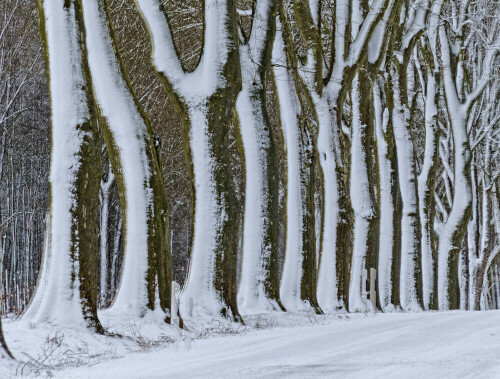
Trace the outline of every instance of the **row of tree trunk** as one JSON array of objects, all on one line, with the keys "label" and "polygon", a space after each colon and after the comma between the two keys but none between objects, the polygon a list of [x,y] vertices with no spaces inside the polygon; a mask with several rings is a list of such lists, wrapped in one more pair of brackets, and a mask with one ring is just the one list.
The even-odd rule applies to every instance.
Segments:
[{"label": "row of tree trunk", "polygon": [[[220,315],[241,321],[240,311],[299,310],[364,312],[375,307],[384,311],[484,307],[498,251],[500,217],[498,188],[498,120],[499,82],[493,75],[498,66],[499,22],[490,22],[486,11],[499,13],[498,3],[478,2],[485,6],[452,0],[371,1],[256,0],[249,9],[241,9],[235,0],[204,0],[203,52],[196,68],[189,72],[183,68],[164,7],[159,0],[136,0],[136,6],[152,41],[151,59],[167,94],[180,117],[193,194],[193,238],[188,276],[181,294],[181,315]],[[32,322],[80,323],[105,333],[97,315],[99,259],[99,189],[102,185],[99,136],[103,136],[120,198],[124,257],[118,291],[108,313],[136,319],[159,307],[169,319],[172,272],[167,200],[151,126],[131,85],[111,28],[109,0],[39,0],[39,16],[51,99],[52,133],[50,176],[50,201],[42,266],[36,292],[23,318]],[[238,205],[229,147],[231,130],[235,130],[245,177],[245,202],[243,216]],[[280,195],[286,203],[284,264],[279,273]],[[368,300],[365,281],[376,281],[377,298]],[[278,154],[285,156],[286,173],[279,173]],[[240,242],[243,251],[239,284],[237,278]],[[269,94],[278,110],[275,116],[269,109]],[[272,116],[279,121],[280,130],[273,130]],[[106,269],[101,261],[101,291]],[[285,177],[285,187],[280,187],[280,175]]]}]

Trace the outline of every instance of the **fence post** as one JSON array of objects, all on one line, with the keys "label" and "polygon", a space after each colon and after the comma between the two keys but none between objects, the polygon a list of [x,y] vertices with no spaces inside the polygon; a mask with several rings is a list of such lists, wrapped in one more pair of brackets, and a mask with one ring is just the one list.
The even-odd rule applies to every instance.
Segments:
[{"label": "fence post", "polygon": [[177,282],[173,281],[172,283],[171,290],[171,324],[179,326],[179,319],[178,315],[179,307],[179,301],[178,299],[180,291],[180,286]]}]

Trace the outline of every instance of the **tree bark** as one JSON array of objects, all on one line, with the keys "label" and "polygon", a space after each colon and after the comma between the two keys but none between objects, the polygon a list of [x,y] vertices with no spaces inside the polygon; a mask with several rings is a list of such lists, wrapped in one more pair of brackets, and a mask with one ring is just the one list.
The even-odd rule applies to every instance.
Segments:
[{"label": "tree bark", "polygon": [[90,1],[82,0],[83,10],[82,15],[86,30],[87,57],[92,78],[101,129],[103,133],[118,188],[122,212],[124,244],[124,260],[120,287],[110,311],[135,317],[142,317],[146,311],[155,309],[156,295],[158,295],[160,308],[169,314],[172,276],[168,207],[162,175],[154,144],[151,127],[131,87],[117,48],[109,20],[107,0]]},{"label": "tree bark", "polygon": [[46,70],[50,85],[52,123],[50,189],[50,205],[43,262],[36,292],[23,318],[35,322],[51,321],[57,324],[83,324],[100,333],[104,331],[97,317],[98,259],[98,198],[100,174],[100,149],[97,131],[97,123],[93,108],[91,84],[84,56],[84,45],[80,13],[80,1],[46,1],[40,0],[38,4],[40,27],[46,62]]}]

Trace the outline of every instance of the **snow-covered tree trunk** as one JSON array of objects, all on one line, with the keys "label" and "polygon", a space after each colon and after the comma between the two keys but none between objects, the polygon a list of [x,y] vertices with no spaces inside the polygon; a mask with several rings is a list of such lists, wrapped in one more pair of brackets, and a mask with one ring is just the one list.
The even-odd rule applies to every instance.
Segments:
[{"label": "snow-covered tree trunk", "polygon": [[[319,313],[321,312],[316,299],[316,288],[317,284],[316,271],[316,246],[314,196],[315,156],[311,127],[303,112],[303,105],[297,93],[297,88],[301,79],[294,70],[287,68],[296,63],[293,51],[289,50],[286,46],[290,46],[291,37],[288,25],[278,22],[277,31],[273,49],[273,66],[282,127],[285,143],[287,167],[287,223],[285,257],[280,291],[281,301],[287,310],[312,309]],[[280,20],[284,19],[284,13],[283,8],[280,13]]]},{"label": "snow-covered tree trunk", "polygon": [[[379,96],[373,93],[373,87],[388,50],[394,24],[401,6],[391,2],[385,4],[377,3],[379,13],[374,13],[362,2],[354,1],[352,7],[352,20],[353,26],[350,32],[355,39],[351,46],[351,62],[356,62],[358,70],[345,70],[344,75],[355,74],[351,90],[351,115],[347,118],[351,120],[350,140],[350,153],[343,163],[346,167],[350,167],[349,184],[351,206],[353,210],[354,218],[352,263],[350,270],[349,303],[347,308],[351,311],[366,311],[373,303],[377,307],[388,306],[388,288],[394,273],[398,274],[400,269],[394,271],[395,264],[399,263],[398,244],[387,250],[387,240],[382,242],[380,234],[386,231],[380,229],[381,174],[378,159],[376,141],[377,128],[383,128],[384,118]],[[383,288],[381,293],[385,298],[378,297],[370,302],[367,301],[366,285],[365,280],[375,283],[376,287]],[[379,277],[371,278],[372,268],[376,269],[380,263],[380,243],[385,243],[382,259],[384,266],[382,270],[382,283],[378,283]],[[397,198],[391,188],[383,188],[387,191],[392,191],[391,195],[385,194],[384,224],[390,222],[391,215],[387,205],[390,197]],[[393,220],[388,231],[391,240],[398,231]],[[385,116],[387,127],[393,116],[389,114]],[[363,53],[357,50],[366,43]],[[382,157],[382,161],[387,165],[387,157]],[[385,171],[385,181],[390,173]],[[391,97],[389,109],[391,109],[393,101]],[[396,287],[393,294],[398,292]],[[390,271],[391,277],[387,276]]]},{"label": "snow-covered tree trunk", "polygon": [[323,203],[324,210],[323,225],[319,268],[318,275],[318,287],[317,291],[318,303],[322,309],[333,311],[342,307],[343,301],[339,299],[338,278],[338,268],[336,246],[337,230],[337,221],[336,217],[338,213],[339,202],[337,171],[337,157],[335,154],[335,137],[334,126],[336,121],[332,111],[332,103],[328,97],[328,92],[325,91],[321,96],[318,96],[312,91],[313,100],[316,105],[316,109],[318,120],[318,128],[317,147],[323,175]]},{"label": "snow-covered tree trunk", "polygon": [[493,217],[491,224],[493,224],[494,233],[497,242],[494,248],[488,252],[488,257],[484,269],[484,275],[479,302],[479,309],[500,309],[500,275],[499,266],[500,246],[497,244],[500,239],[500,192],[498,187],[500,181],[497,177],[497,182],[493,184],[492,189],[493,195],[491,199],[492,207],[493,208],[491,213]]},{"label": "snow-covered tree trunk", "polygon": [[342,302],[338,300],[336,269],[337,258],[335,249],[337,204],[338,196],[335,148],[334,132],[335,116],[333,111],[332,102],[329,97],[330,91],[325,91],[323,76],[323,64],[324,54],[321,43],[320,3],[316,0],[301,0],[293,2],[293,13],[296,24],[303,39],[307,44],[308,52],[307,61],[304,67],[299,67],[298,71],[303,82],[307,89],[308,106],[314,111],[317,124],[316,148],[321,171],[321,182],[320,182],[322,198],[320,213],[318,217],[321,221],[318,240],[319,264],[317,290],[317,300],[320,307],[325,310],[333,311],[341,307]]},{"label": "snow-covered tree trunk", "polygon": [[278,214],[279,210],[279,179],[276,147],[273,140],[266,108],[266,75],[270,67],[272,48],[275,31],[275,2],[267,0],[258,0],[255,5],[251,33],[249,38],[240,48],[240,54],[242,81],[242,89],[235,104],[238,113],[245,160],[245,203],[243,249],[240,286],[238,292],[238,307],[253,311],[274,310],[282,308],[279,298],[278,250],[279,232]]},{"label": "snow-covered tree trunk", "polygon": [[14,358],[12,354],[8,348],[3,334],[1,322],[1,318],[0,321],[0,349],[1,347],[0,354],[0,359],[3,358],[4,358],[4,353],[8,357],[12,359],[14,359]]},{"label": "snow-covered tree trunk", "polygon": [[[4,353],[8,357],[13,359],[13,355],[12,354],[8,348],[3,333],[1,321],[1,315],[0,317],[0,359],[4,357]],[[2,251],[2,227],[0,224],[0,251]],[[4,286],[0,287],[0,299],[2,296],[3,292],[1,288]],[[0,268],[1,270],[2,266],[0,263]],[[0,208],[0,215],[1,213],[1,206]]]},{"label": "snow-covered tree trunk", "polygon": [[354,312],[368,310],[371,304],[364,295],[366,288],[366,284],[363,280],[365,270],[369,271],[373,263],[378,261],[378,224],[379,220],[375,200],[375,189],[373,153],[373,128],[372,109],[370,104],[372,87],[369,76],[358,74],[353,81],[351,98],[352,102],[351,169],[350,196],[354,213],[354,239],[351,272],[351,280],[349,290],[349,311]]},{"label": "snow-covered tree trunk", "polygon": [[[384,92],[383,84],[380,79],[374,87],[374,115],[377,146],[377,153],[380,189],[379,199],[380,219],[378,273],[378,296],[382,310],[390,310],[395,306],[400,306],[399,287],[400,257],[400,223],[401,217],[399,184],[397,174],[397,158],[392,123],[391,111],[383,104]],[[392,90],[386,96],[392,100]]]},{"label": "snow-covered tree trunk", "polygon": [[[481,62],[478,66],[475,82],[467,84],[467,92],[464,77],[465,66],[464,55],[460,51],[450,46],[451,33],[457,30],[460,34],[465,30],[463,26],[467,21],[468,4],[462,4],[460,14],[453,29],[448,31],[444,26],[439,26],[439,39],[441,46],[441,54],[443,85],[449,122],[452,130],[453,146],[453,170],[454,188],[451,209],[440,234],[438,252],[438,300],[440,309],[459,308],[459,291],[457,270],[458,266],[458,258],[472,209],[472,194],[470,170],[471,160],[471,152],[468,128],[472,108],[487,86],[491,79],[492,66],[500,47],[500,42],[496,40],[497,36],[493,35],[491,43],[484,51]],[[464,41],[464,35],[456,36],[459,41]]]},{"label": "snow-covered tree trunk", "polygon": [[455,167],[454,171],[455,179],[455,183],[452,208],[447,220],[444,225],[439,237],[438,260],[438,300],[440,309],[457,308],[459,303],[457,289],[458,291],[458,258],[462,242],[470,215],[472,198],[469,173],[470,161],[470,152],[467,138],[465,122],[465,114],[463,114],[462,109],[455,105],[449,106],[449,116],[452,121],[454,146],[455,146],[454,159]]},{"label": "snow-covered tree trunk", "polygon": [[437,237],[434,230],[435,208],[435,197],[436,175],[438,167],[438,154],[439,132],[437,106],[439,99],[438,90],[439,76],[433,72],[429,72],[427,76],[427,80],[425,106],[425,150],[421,171],[418,177],[418,185],[419,207],[421,229],[422,281],[423,303],[425,309],[437,309],[436,267],[437,263]]},{"label": "snow-covered tree trunk", "polygon": [[436,215],[435,192],[438,167],[439,151],[439,138],[438,109],[440,98],[440,86],[441,82],[439,69],[440,65],[438,58],[437,46],[438,30],[442,5],[444,0],[434,0],[430,6],[427,25],[424,38],[426,43],[420,48],[427,74],[419,73],[427,78],[426,85],[422,84],[425,89],[424,119],[425,123],[425,135],[424,156],[421,169],[418,178],[418,188],[419,212],[421,231],[422,286],[422,297],[424,309],[438,309],[437,292],[437,237],[434,222]]},{"label": "snow-covered tree trunk", "polygon": [[390,41],[391,47],[391,54],[386,58],[392,62],[388,68],[390,75],[388,85],[391,89],[390,109],[397,157],[397,171],[400,194],[401,194],[400,247],[399,298],[399,302],[403,309],[412,310],[422,309],[421,248],[421,236],[419,210],[419,202],[417,180],[417,161],[414,146],[412,127],[412,115],[410,107],[410,98],[414,97],[415,91],[411,87],[414,80],[411,60],[418,37],[425,29],[428,12],[431,1],[425,0],[413,0],[399,10],[400,15],[394,24],[394,31]]},{"label": "snow-covered tree trunk", "polygon": [[157,298],[161,309],[168,312],[170,305],[172,270],[168,225],[169,221],[167,200],[161,172],[155,149],[151,128],[131,88],[117,50],[107,16],[106,0],[82,0],[86,37],[87,54],[94,92],[99,112],[99,119],[118,188],[121,203],[124,235],[124,259],[120,286],[110,312],[134,318],[142,317],[148,309],[155,310]]},{"label": "snow-covered tree trunk", "polygon": [[97,124],[93,109],[90,84],[86,64],[82,56],[84,45],[79,1],[57,0],[39,1],[39,13],[42,39],[46,59],[47,75],[49,79],[52,123],[50,178],[50,207],[46,227],[46,239],[40,276],[35,294],[22,319],[36,323],[51,322],[58,325],[89,326],[102,333],[102,328],[97,317],[98,229],[98,197],[100,173],[100,148],[97,136]]},{"label": "snow-covered tree trunk", "polygon": [[[474,310],[481,310],[481,298],[483,291],[483,287],[487,274],[486,270],[490,251],[492,250],[490,233],[491,211],[491,189],[483,180],[481,191],[481,220],[477,223],[481,230],[481,238],[479,248],[478,257],[470,257],[475,259],[471,260],[470,265],[470,307]],[[489,163],[488,160],[490,159],[485,159],[486,168]]]},{"label": "snow-covered tree trunk", "polygon": [[161,75],[169,96],[181,114],[184,130],[185,147],[188,151],[189,161],[194,190],[194,232],[189,273],[182,292],[180,308],[182,314],[187,315],[192,300],[195,314],[223,315],[236,319],[240,318],[236,302],[236,271],[239,222],[240,218],[229,161],[228,142],[229,127],[233,121],[233,112],[241,86],[240,60],[238,48],[235,0],[208,0],[204,2],[204,17],[205,21],[203,53],[198,67],[191,73],[184,72],[176,52],[166,16],[160,8],[158,0],[137,0],[136,2],[150,32],[153,42],[152,58],[157,70]]},{"label": "snow-covered tree trunk", "polygon": [[401,237],[401,261],[400,284],[400,299],[402,308],[411,310],[420,308],[421,296],[421,270],[420,229],[418,207],[416,161],[410,129],[410,112],[407,102],[406,70],[408,66],[407,61],[406,64],[397,65],[393,72],[392,79],[393,79],[394,105],[392,119],[398,162],[399,180],[402,202]]},{"label": "snow-covered tree trunk", "polygon": [[488,282],[488,291],[485,295],[488,301],[485,308],[488,310],[493,309],[500,309],[500,273],[498,269],[498,265],[494,265],[491,270]]}]

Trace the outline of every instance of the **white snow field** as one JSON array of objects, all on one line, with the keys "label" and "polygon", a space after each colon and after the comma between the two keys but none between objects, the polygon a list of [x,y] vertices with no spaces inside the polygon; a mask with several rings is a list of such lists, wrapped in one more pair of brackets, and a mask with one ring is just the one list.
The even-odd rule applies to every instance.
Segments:
[{"label": "white snow field", "polygon": [[[128,333],[137,339],[94,336],[85,332],[58,331],[68,336],[69,352],[67,346],[62,347],[59,359],[68,359],[57,367],[58,363],[51,357],[45,371],[16,364],[0,366],[0,378],[13,377],[24,368],[23,374],[32,377],[53,375],[62,378],[234,378],[240,377],[265,378],[284,377],[379,378],[500,378],[500,311],[476,312],[454,312],[328,315],[316,316],[305,313],[286,314],[275,313],[247,316],[247,327],[216,322],[199,329],[189,321],[194,340],[168,326],[162,331],[164,343],[138,348],[137,336],[144,332],[143,342],[160,341],[146,338],[159,326],[151,319],[149,323],[134,326]],[[23,329],[17,323],[6,321],[7,339],[15,355],[21,360],[28,359],[21,351],[30,351],[30,355],[35,356],[41,345],[30,346],[37,342],[45,343],[47,334],[57,332],[48,328]],[[126,328],[126,324],[117,325],[115,329]],[[177,339],[173,343],[167,335]],[[81,350],[80,360],[75,359]]]}]

